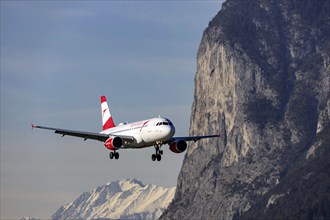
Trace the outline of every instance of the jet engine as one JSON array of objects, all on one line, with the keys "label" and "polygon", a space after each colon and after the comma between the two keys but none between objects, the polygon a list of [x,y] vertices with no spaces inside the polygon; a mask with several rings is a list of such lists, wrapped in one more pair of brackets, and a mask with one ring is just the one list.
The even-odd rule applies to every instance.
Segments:
[{"label": "jet engine", "polygon": [[118,137],[112,137],[108,138],[104,145],[106,145],[104,146],[110,150],[117,150],[122,147],[123,143],[123,142],[122,138]]},{"label": "jet engine", "polygon": [[177,141],[172,141],[174,142],[170,143],[170,147],[169,148],[172,152],[177,153],[181,153],[185,151],[187,147],[187,145],[186,141],[182,140],[175,140]]}]

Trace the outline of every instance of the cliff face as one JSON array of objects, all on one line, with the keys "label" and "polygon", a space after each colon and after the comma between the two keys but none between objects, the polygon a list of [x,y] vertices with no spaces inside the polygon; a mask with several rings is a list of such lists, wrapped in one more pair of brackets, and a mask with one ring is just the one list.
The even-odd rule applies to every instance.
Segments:
[{"label": "cliff face", "polygon": [[328,0],[308,1],[296,0],[288,1],[284,0],[274,1],[265,0],[247,1],[227,0],[204,32],[197,56],[197,72],[195,78],[195,93],[192,107],[190,135],[221,133],[221,139],[200,140],[189,147],[179,176],[175,198],[162,217],[174,219],[216,219],[280,217],[306,218],[321,216],[330,217],[329,161],[330,135],[330,4]]}]

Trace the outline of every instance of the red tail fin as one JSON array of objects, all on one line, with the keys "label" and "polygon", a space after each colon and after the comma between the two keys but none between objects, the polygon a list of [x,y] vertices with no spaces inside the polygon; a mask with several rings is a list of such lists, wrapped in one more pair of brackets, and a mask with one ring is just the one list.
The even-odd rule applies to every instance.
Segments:
[{"label": "red tail fin", "polygon": [[107,101],[105,96],[101,96],[101,104],[102,116],[102,120],[103,130],[106,130],[110,128],[115,127],[115,125],[112,118],[107,102]]}]

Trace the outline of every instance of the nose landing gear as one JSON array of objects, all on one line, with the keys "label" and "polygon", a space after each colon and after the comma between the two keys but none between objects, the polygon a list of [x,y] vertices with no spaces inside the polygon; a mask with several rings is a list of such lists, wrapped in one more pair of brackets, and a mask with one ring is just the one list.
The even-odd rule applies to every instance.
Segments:
[{"label": "nose landing gear", "polygon": [[152,161],[155,161],[157,158],[157,161],[161,161],[161,155],[163,154],[163,150],[161,150],[162,143],[158,143],[153,147],[155,147],[156,153],[151,155],[153,156],[151,157]]}]

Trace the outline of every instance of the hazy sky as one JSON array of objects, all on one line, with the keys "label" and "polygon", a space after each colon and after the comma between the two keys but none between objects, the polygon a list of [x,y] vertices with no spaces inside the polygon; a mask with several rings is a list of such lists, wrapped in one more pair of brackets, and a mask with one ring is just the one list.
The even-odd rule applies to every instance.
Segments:
[{"label": "hazy sky", "polygon": [[220,9],[222,1],[162,1],[156,2],[138,1],[1,1],[1,211],[1,219],[18,218],[29,216],[40,218],[49,218],[60,206],[72,201],[82,193],[111,181],[127,178],[136,178],[146,184],[153,183],[164,186],[174,186],[185,154],[175,154],[169,151],[168,146],[163,146],[164,154],[161,162],[152,162],[151,158],[154,148],[139,150],[120,151],[119,161],[108,159],[109,152],[101,142],[70,137],[62,137],[50,131],[40,130],[31,130],[31,123],[48,126],[88,131],[101,131],[100,95],[107,96],[115,123],[130,122],[158,116],[169,117],[176,126],[177,135],[188,135],[190,113],[194,89],[194,77],[196,69],[196,56],[203,30]]}]

